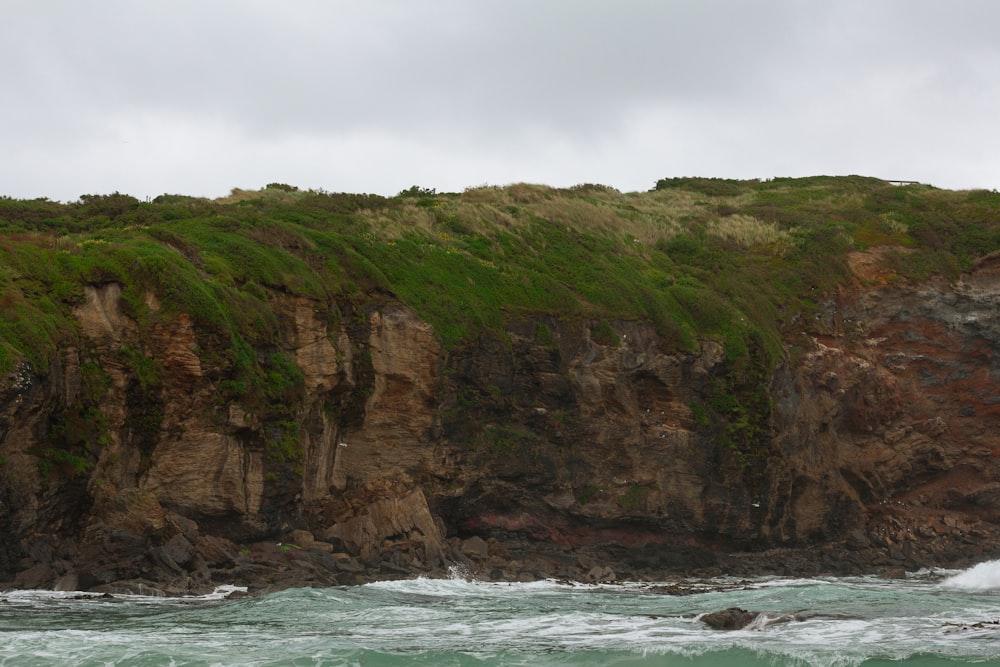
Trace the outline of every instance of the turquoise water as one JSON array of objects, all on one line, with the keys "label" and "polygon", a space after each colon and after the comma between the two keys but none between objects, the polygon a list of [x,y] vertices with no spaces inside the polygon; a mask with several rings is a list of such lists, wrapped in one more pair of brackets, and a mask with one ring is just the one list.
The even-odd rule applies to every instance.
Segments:
[{"label": "turquoise water", "polygon": [[[339,588],[290,590],[257,598],[222,600],[225,590],[200,598],[165,598],[126,596],[110,599],[71,593],[31,591],[0,592],[0,665],[141,665],[376,666],[385,665],[498,666],[597,665],[608,666],[677,665],[693,666],[800,665],[844,666],[1000,664],[1000,560],[957,573],[920,572],[903,579],[855,578],[716,580],[705,582],[673,582],[690,595],[667,595],[652,584],[574,585],[548,581],[514,584],[422,579]],[[746,629],[728,632],[709,629],[697,615],[734,606],[766,613]]]}]

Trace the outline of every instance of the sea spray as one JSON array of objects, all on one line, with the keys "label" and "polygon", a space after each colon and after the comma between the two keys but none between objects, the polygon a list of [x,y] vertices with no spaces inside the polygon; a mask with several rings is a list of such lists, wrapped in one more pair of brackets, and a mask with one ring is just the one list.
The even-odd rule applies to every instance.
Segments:
[{"label": "sea spray", "polygon": [[942,583],[942,587],[974,591],[983,591],[1000,590],[1000,559],[981,563],[947,578]]}]

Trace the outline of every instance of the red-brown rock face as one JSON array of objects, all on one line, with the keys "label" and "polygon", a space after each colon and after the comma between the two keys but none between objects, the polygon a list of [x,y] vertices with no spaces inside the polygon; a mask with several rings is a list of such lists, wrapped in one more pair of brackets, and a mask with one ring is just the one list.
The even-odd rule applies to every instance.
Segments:
[{"label": "red-brown rock face", "polygon": [[[995,306],[1000,295],[1000,280],[993,262],[985,262],[952,286],[940,280],[920,287],[864,289],[845,294],[830,311],[825,330],[797,364],[792,380],[777,388],[776,441],[789,458],[790,489],[803,489],[798,498],[791,496],[805,516],[793,515],[798,536],[831,534],[824,524],[836,523],[839,514],[819,511],[824,502],[831,508],[848,500],[858,510],[852,524],[874,543],[898,553],[926,548],[974,558],[990,549],[996,515],[991,491],[997,484],[996,399],[1000,386],[995,357],[1000,341],[1000,315]],[[809,495],[826,500],[817,504],[801,501]],[[950,547],[942,546],[941,536],[954,540]]]}]

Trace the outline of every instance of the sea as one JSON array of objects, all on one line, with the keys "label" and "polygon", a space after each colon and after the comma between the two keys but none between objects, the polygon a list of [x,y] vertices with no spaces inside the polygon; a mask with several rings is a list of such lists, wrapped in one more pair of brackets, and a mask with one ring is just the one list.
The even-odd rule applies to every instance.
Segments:
[{"label": "sea", "polygon": [[[905,578],[853,577],[721,579],[589,585],[551,580],[522,583],[479,582],[457,571],[447,579],[424,578],[321,589],[292,589],[256,597],[227,598],[237,588],[224,587],[201,597],[114,596],[62,591],[8,591],[0,594],[0,666],[17,667],[58,665],[203,666],[545,666],[875,666],[1000,665],[1000,561],[989,561],[963,571],[930,570],[908,573]],[[716,630],[703,623],[700,615],[734,607],[761,613],[741,630]]]}]

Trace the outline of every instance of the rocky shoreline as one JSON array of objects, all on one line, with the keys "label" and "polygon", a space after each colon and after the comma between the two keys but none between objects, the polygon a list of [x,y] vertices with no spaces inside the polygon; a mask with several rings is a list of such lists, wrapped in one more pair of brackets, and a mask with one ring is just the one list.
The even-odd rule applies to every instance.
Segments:
[{"label": "rocky shoreline", "polygon": [[981,533],[961,540],[941,539],[908,543],[889,549],[863,542],[860,535],[852,541],[809,548],[787,548],[742,552],[722,552],[699,547],[666,547],[659,545],[631,548],[609,545],[563,548],[515,536],[502,540],[492,537],[448,538],[441,543],[441,559],[429,564],[423,558],[424,550],[414,543],[387,542],[384,550],[365,558],[347,553],[345,544],[318,540],[306,530],[293,530],[282,540],[238,544],[217,536],[201,534],[194,522],[175,515],[170,522],[179,531],[158,546],[125,529],[110,530],[83,546],[49,536],[29,540],[12,579],[0,582],[0,590],[32,589],[168,596],[205,595],[225,585],[247,589],[233,595],[260,595],[290,588],[362,585],[373,581],[421,577],[520,582],[553,579],[584,583],[649,582],[665,594],[690,594],[689,582],[728,577],[786,576],[795,577],[876,575],[893,579],[931,568],[960,569],[1000,556],[1000,535]]}]

